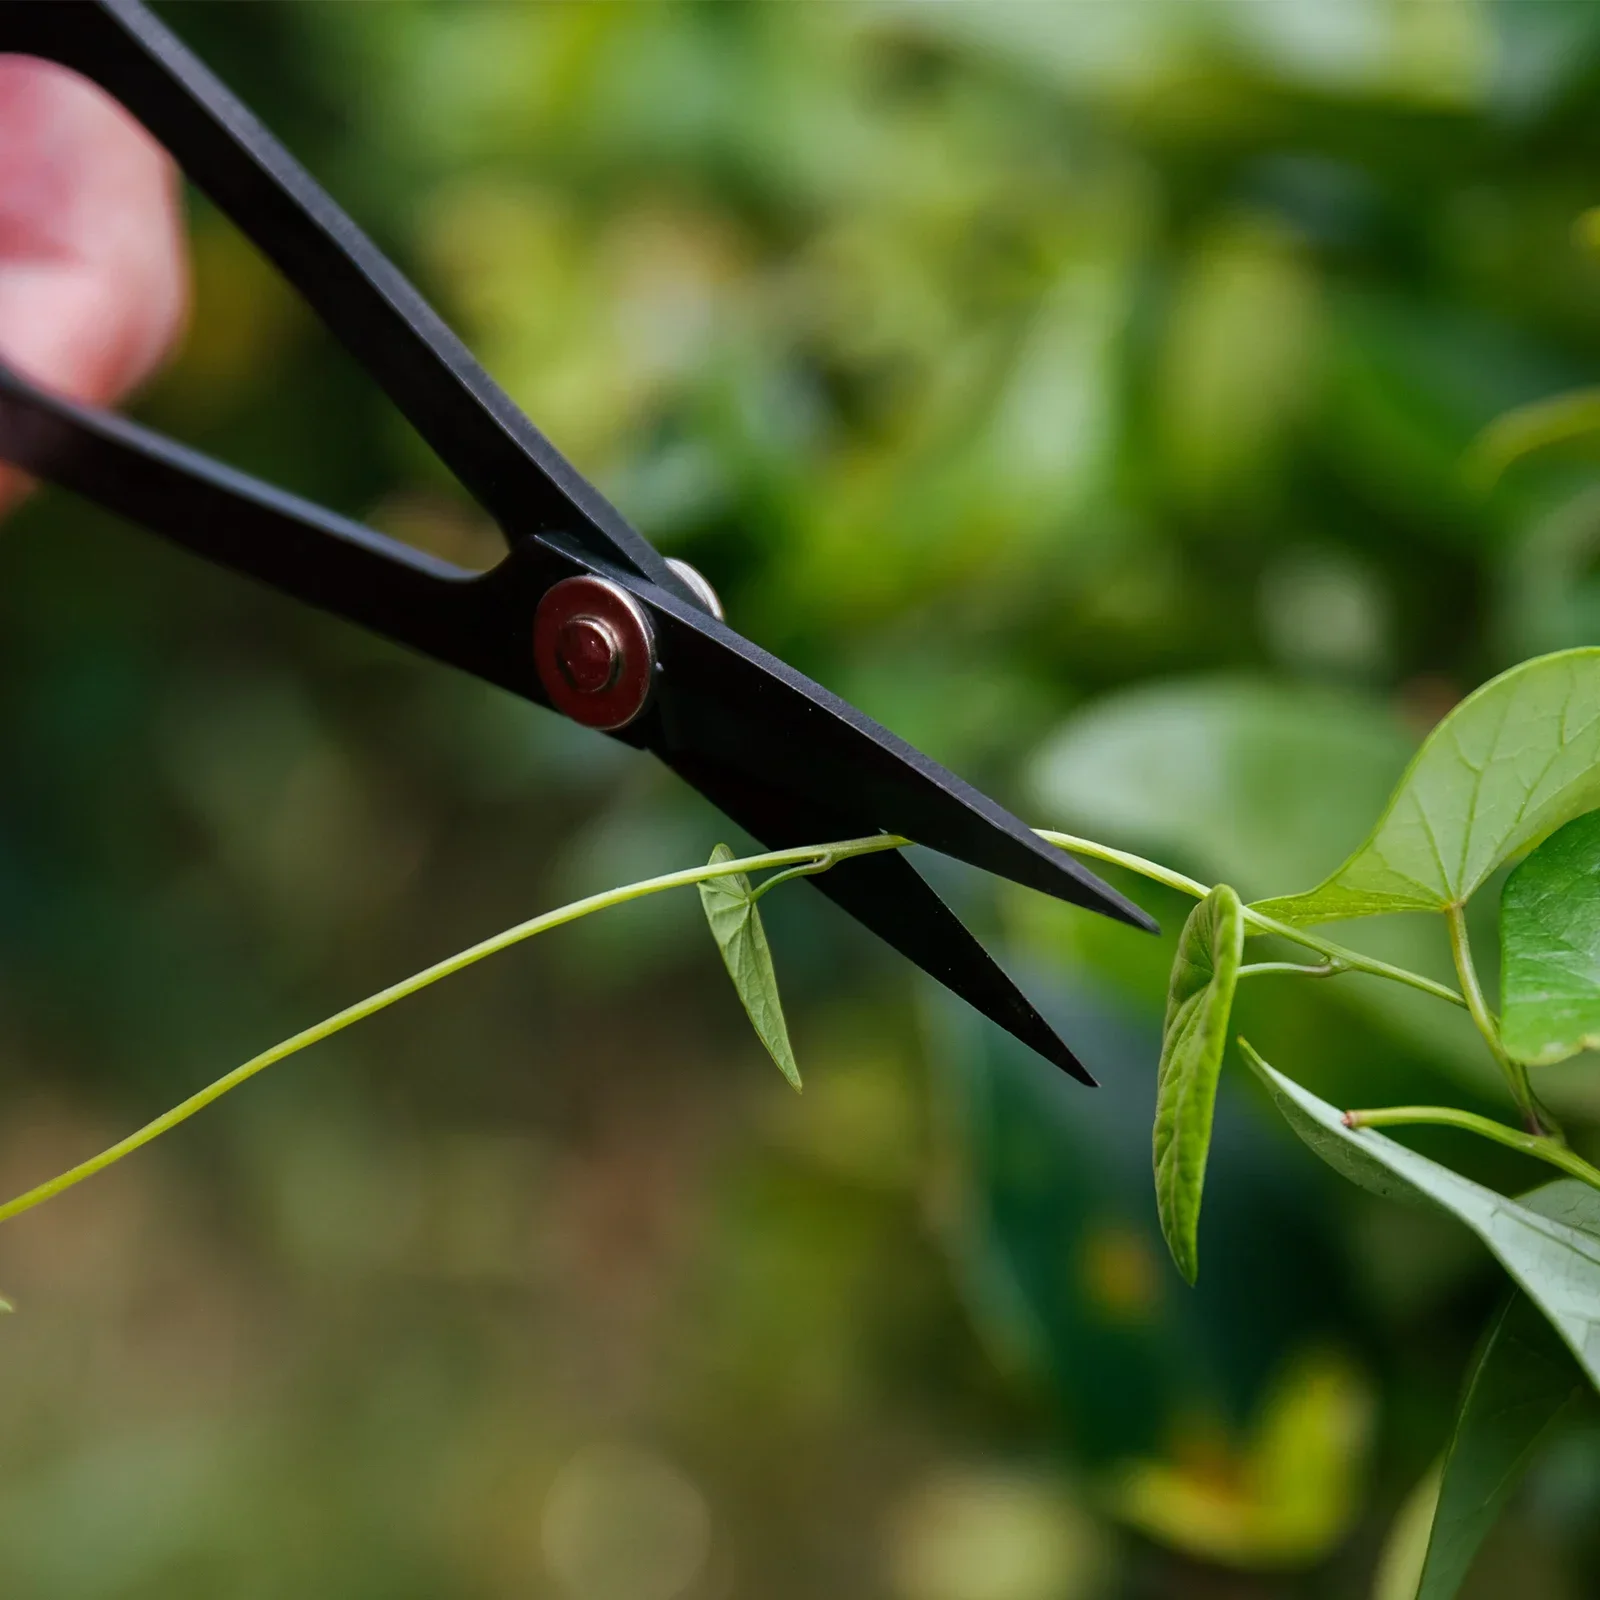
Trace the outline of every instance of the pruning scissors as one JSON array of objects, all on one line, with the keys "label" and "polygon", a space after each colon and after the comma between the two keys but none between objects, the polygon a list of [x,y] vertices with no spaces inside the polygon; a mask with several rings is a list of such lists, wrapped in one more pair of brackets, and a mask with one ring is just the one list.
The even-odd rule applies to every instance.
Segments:
[{"label": "pruning scissors", "polygon": [[[981,793],[726,625],[712,587],[687,564],[660,556],[514,406],[409,283],[267,131],[164,25],[134,0],[0,0],[0,50],[45,58],[83,74],[120,101],[176,159],[186,174],[274,263],[503,531],[509,553],[487,573],[460,569],[220,464],[120,417],[55,397],[0,367],[0,456],[229,568],[653,754],[770,849],[889,833],[1152,932],[1148,915]],[[1003,1028],[1082,1081],[1095,1081],[1041,1015],[897,849],[847,859],[810,880],[835,903]]]}]

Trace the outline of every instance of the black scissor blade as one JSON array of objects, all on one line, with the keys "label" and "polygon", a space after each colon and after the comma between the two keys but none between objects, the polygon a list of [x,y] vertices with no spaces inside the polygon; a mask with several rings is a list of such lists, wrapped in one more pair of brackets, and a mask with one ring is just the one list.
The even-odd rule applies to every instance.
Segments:
[{"label": "black scissor blade", "polygon": [[[810,879],[811,883],[841,908],[962,999],[1058,1067],[1091,1087],[1097,1082],[995,960],[898,850],[851,858]],[[731,819],[772,850],[867,835],[874,830],[846,814],[810,804],[711,763],[684,757],[667,763]]]},{"label": "black scissor blade", "polygon": [[652,608],[659,634],[664,672],[651,748],[681,771],[680,761],[704,759],[772,788],[791,791],[822,811],[871,820],[856,832],[893,832],[985,870],[1151,932],[1159,931],[1153,918],[1066,853],[1046,843],[1004,808],[833,694],[697,608],[645,585],[630,585]]},{"label": "black scissor blade", "polygon": [[899,852],[887,852],[846,861],[813,879],[817,888],[840,907],[964,1000],[1056,1066],[1092,1088],[1097,1082],[1057,1033],[936,892]]},{"label": "black scissor blade", "polygon": [[[841,701],[732,633],[699,617],[681,580],[517,411],[403,278],[264,129],[137,0],[0,0],[0,47],[47,56],[96,80],[145,123],[225,212],[269,255],[520,548],[538,542],[616,569],[677,635],[668,653],[661,749],[700,753],[827,807],[840,793],[875,824],[991,871],[1140,927],[1155,927],[1144,913],[1068,856],[1043,844],[1020,821]],[[425,587],[413,572],[398,583],[405,604],[374,607],[359,589],[319,601],[454,660],[460,655],[458,610],[447,625],[432,624],[409,599]],[[223,555],[298,593],[316,589],[310,572],[265,561],[254,551]],[[339,559],[352,572],[367,561],[359,539],[347,539]],[[496,660],[495,681],[520,681]]]}]

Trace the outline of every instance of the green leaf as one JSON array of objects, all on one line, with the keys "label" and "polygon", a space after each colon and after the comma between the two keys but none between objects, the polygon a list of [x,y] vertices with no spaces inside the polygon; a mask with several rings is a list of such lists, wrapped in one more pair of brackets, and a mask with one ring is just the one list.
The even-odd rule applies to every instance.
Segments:
[{"label": "green leaf", "polygon": [[[1517,1289],[1495,1316],[1468,1379],[1445,1464],[1416,1600],[1453,1600],[1477,1550],[1545,1440],[1565,1418],[1591,1399],[1591,1389],[1572,1354],[1537,1307]],[[1600,1223],[1600,1194],[1590,1190],[1596,1220]],[[1524,1198],[1522,1203],[1536,1209],[1542,1190]]]},{"label": "green leaf", "polygon": [[1496,418],[1475,438],[1464,463],[1469,479],[1481,490],[1490,490],[1509,467],[1525,457],[1551,447],[1595,439],[1600,433],[1600,389],[1587,388],[1543,398],[1513,409]]},{"label": "green leaf", "polygon": [[1369,837],[1328,880],[1307,893],[1264,901],[1254,909],[1281,920],[1299,925],[1403,911],[1437,911],[1462,904],[1496,867],[1574,817],[1600,805],[1600,649],[1583,647],[1523,662],[1480,688],[1444,717],[1423,744]]},{"label": "green leaf", "polygon": [[[744,1009],[756,1033],[784,1075],[797,1091],[802,1087],[799,1070],[794,1057],[781,1004],[770,950],[748,877],[741,872],[703,881],[698,887],[707,920]],[[736,859],[728,846],[719,843],[708,860],[712,863]]]},{"label": "green leaf", "polygon": [[1172,861],[1208,881],[1232,882],[1245,896],[1266,894],[1288,883],[1312,881],[1336,864],[1349,841],[1350,819],[1377,815],[1415,749],[1415,741],[1389,707],[1375,697],[1228,676],[1149,684],[1109,694],[1071,715],[1041,748],[1028,773],[1028,790],[1041,818]]},{"label": "green leaf", "polygon": [[1600,812],[1590,812],[1561,827],[1508,876],[1500,907],[1502,1042],[1514,1059],[1539,1065],[1555,1062],[1600,1044]]},{"label": "green leaf", "polygon": [[1153,1157],[1158,1210],[1164,1235],[1176,1266],[1191,1285],[1197,1277],[1197,1231],[1218,1079],[1245,938],[1243,908],[1233,888],[1219,884],[1194,908],[1181,933],[1170,978],[1153,1131]]},{"label": "green leaf", "polygon": [[1600,1192],[1574,1179],[1561,1179],[1532,1195],[1512,1200],[1474,1182],[1373,1130],[1346,1128],[1340,1112],[1273,1069],[1242,1039],[1241,1052],[1264,1082],[1292,1129],[1325,1161],[1350,1180],[1380,1195],[1434,1205],[1459,1219],[1481,1238],[1515,1281],[1549,1318],[1592,1382],[1600,1386]]},{"label": "green leaf", "polygon": [[[1156,682],[1113,692],[1073,712],[1044,744],[1027,772],[1029,796],[1038,818],[1151,855],[1210,883],[1227,881],[1248,899],[1319,879],[1339,863],[1352,842],[1352,827],[1379,814],[1418,746],[1389,703],[1373,695],[1218,675]],[[1498,1092],[1500,1077],[1468,1015],[1397,983],[1340,982],[1324,989],[1325,1001],[1372,1018],[1480,1094]],[[1161,981],[1144,963],[1160,953],[1099,918],[1063,922],[1045,897],[1022,896],[1013,914],[1059,957],[1056,929],[1064,929],[1076,955],[1093,939],[1097,961],[1116,962],[1123,982]],[[1403,967],[1453,981],[1446,943],[1429,919],[1397,918],[1371,922],[1362,930],[1361,949]]]}]

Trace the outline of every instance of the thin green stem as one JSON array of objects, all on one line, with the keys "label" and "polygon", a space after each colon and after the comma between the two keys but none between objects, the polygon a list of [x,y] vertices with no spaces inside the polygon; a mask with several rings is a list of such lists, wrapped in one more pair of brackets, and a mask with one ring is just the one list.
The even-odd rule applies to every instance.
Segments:
[{"label": "thin green stem", "polygon": [[1543,1119],[1525,1067],[1511,1058],[1500,1039],[1497,1020],[1487,1004],[1473,959],[1464,908],[1458,905],[1446,909],[1452,955],[1469,1012],[1502,1073],[1531,1135],[1542,1136],[1550,1132]]},{"label": "thin green stem", "polygon": [[[1252,932],[1277,935],[1316,952],[1347,970],[1358,971],[1401,983],[1461,1007],[1468,1004],[1460,993],[1429,978],[1360,953],[1308,931],[1260,914],[1246,905],[1243,913]],[[1048,830],[1037,830],[1046,841],[1073,852],[1127,868],[1151,880],[1199,899],[1211,891],[1206,885],[1139,856],[1075,836]]]},{"label": "thin green stem", "polygon": [[[791,878],[819,873],[850,857],[901,848],[909,842],[899,836],[877,835],[837,843],[799,847],[685,869],[596,894],[529,920],[451,956],[343,1010],[250,1059],[100,1154],[0,1205],[0,1223],[22,1213],[108,1167],[178,1125],[269,1066],[327,1038],[438,981],[510,946],[591,914],[653,894],[733,874],[769,871],[773,874],[754,891],[757,898]],[[1243,974],[1290,973],[1323,977],[1353,969],[1399,982],[1468,1008],[1472,1003],[1445,986],[1245,908],[1251,931],[1278,935],[1326,957],[1321,966],[1268,962],[1245,967]],[[1144,858],[1076,836],[1039,829],[1041,837],[1060,848],[1125,867],[1151,880],[1200,899],[1210,891],[1205,885]]]},{"label": "thin green stem", "polygon": [[463,950],[346,1008],[258,1054],[99,1154],[0,1205],[0,1223],[27,1211],[101,1171],[175,1127],[266,1068],[359,1022],[445,977],[523,941],[586,916],[653,894],[735,873],[790,868],[800,871],[819,871],[843,859],[903,847],[907,841],[896,836],[880,835],[821,846],[800,847],[677,871],[596,894],[531,919]]},{"label": "thin green stem", "polygon": [[1344,1123],[1351,1128],[1425,1124],[1453,1127],[1476,1134],[1555,1166],[1595,1188],[1600,1189],[1600,1170],[1585,1161],[1559,1140],[1545,1135],[1520,1131],[1483,1116],[1450,1107],[1402,1106],[1368,1110],[1354,1110],[1344,1113]]},{"label": "thin green stem", "polygon": [[1335,976],[1349,969],[1339,962],[1330,960],[1318,965],[1311,965],[1289,962],[1267,962],[1247,964],[1240,967],[1237,976],[1241,978],[1268,975],[1296,975],[1314,978],[1323,978]]},{"label": "thin green stem", "polygon": [[796,878],[816,875],[828,870],[841,858],[831,847],[822,853],[817,860],[799,865],[774,873],[754,889],[750,895],[753,904],[781,884]]},{"label": "thin green stem", "polygon": [[1053,830],[1037,829],[1038,835],[1047,842],[1074,854],[1086,856],[1126,868],[1148,879],[1197,898],[1204,898],[1210,891],[1210,886],[1140,856],[1084,838]]},{"label": "thin green stem", "polygon": [[1466,1002],[1461,994],[1447,985],[1422,975],[1366,955],[1313,933],[1259,913],[1247,906],[1244,910],[1246,921],[1255,932],[1275,935],[1300,944],[1350,969],[1397,982],[1458,1006],[1465,1007]]}]

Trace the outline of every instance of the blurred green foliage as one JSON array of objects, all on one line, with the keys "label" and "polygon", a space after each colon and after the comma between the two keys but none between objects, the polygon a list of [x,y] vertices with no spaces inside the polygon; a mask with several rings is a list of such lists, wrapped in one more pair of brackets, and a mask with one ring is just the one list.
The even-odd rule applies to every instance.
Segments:
[{"label": "blurred green foliage", "polygon": [[[1571,236],[1597,192],[1600,8],[1574,0],[1142,0],[1138,5],[247,3],[162,12],[411,273],[541,427],[661,546],[709,573],[737,625],[1038,821],[1090,832],[1257,895],[1305,888],[1354,847],[1419,733],[1472,684],[1530,652],[1600,640],[1600,488],[1581,450],[1541,450],[1485,489],[1463,457],[1505,410],[1600,381],[1600,266]],[[3,1230],[0,1283],[19,1307],[0,1327],[0,1564],[4,1593],[50,1600],[238,1595],[985,1600],[1369,1594],[1388,1524],[1439,1451],[1498,1269],[1449,1224],[1340,1188],[1226,1066],[1193,1291],[1164,1263],[1147,1152],[1169,945],[929,862],[1104,1078],[1094,1094],[1054,1078],[871,946],[802,885],[764,906],[807,1090],[796,1098],[750,1039],[690,894],[625,909],[487,965],[276,1071],[142,1157]],[[433,958],[570,895],[704,859],[727,826],[662,774],[597,739],[199,565],[46,493],[0,539],[0,708],[11,754],[0,798],[0,1173],[11,1193],[75,1160],[256,1049]],[[141,414],[201,447],[468,565],[493,561],[497,536],[318,326],[216,215],[196,200],[193,328]],[[1442,1007],[1351,977],[1311,993],[1258,983],[1239,1021],[1268,1057],[1337,1104],[1496,1100],[1492,1071]],[[1600,1438],[1577,1436],[1540,1464],[1468,1590],[1546,1600],[1596,1592]],[[1583,1056],[1540,1079],[1580,1149],[1594,1157],[1600,1082]],[[1421,968],[1446,958],[1400,921],[1351,940]],[[1472,1175],[1506,1189],[1538,1181],[1519,1156],[1480,1150]],[[1174,933],[1186,908],[1136,887]]]}]

